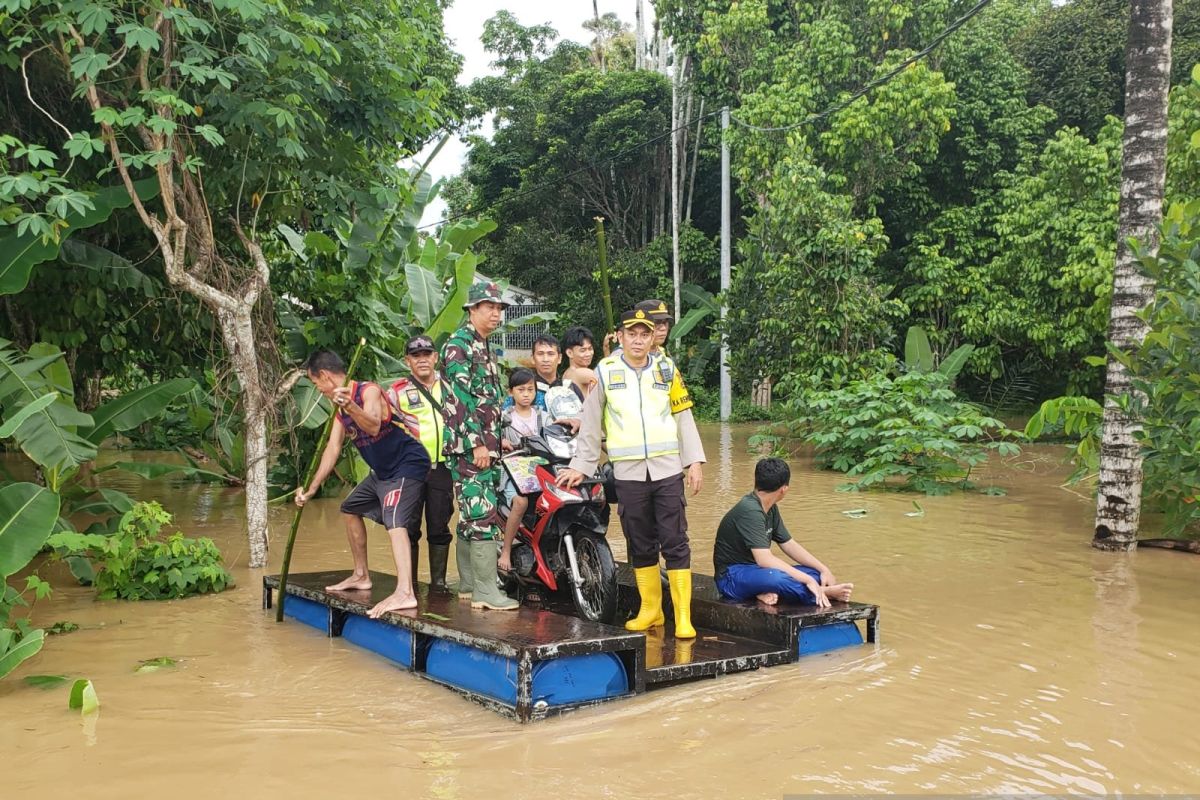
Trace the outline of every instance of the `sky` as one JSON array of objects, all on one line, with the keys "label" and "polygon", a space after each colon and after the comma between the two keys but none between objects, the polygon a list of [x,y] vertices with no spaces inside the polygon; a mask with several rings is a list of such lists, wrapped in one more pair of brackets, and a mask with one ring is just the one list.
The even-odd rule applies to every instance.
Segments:
[{"label": "sky", "polygon": [[[485,52],[480,42],[484,22],[502,8],[508,10],[525,26],[548,23],[558,31],[560,38],[587,43],[592,36],[581,26],[583,22],[592,17],[593,7],[591,0],[455,0],[445,14],[444,28],[453,48],[464,57],[459,82],[465,85],[477,78],[496,72],[489,66],[493,56]],[[468,148],[456,137],[451,137],[430,166],[430,172],[435,180],[455,175],[460,172]],[[636,0],[600,0],[599,13],[614,12],[632,27],[635,16]],[[422,223],[429,224],[441,220],[446,212],[444,203],[440,199],[426,208]],[[491,119],[485,121],[478,132],[487,135],[491,134]],[[423,162],[437,142],[417,157],[417,163]],[[652,19],[652,6],[646,0],[643,6],[648,19]]]}]

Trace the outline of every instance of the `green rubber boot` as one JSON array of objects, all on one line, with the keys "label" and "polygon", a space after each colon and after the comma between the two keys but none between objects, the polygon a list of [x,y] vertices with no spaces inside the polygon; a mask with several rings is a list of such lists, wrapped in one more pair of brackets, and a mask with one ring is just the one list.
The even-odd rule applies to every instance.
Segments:
[{"label": "green rubber boot", "polygon": [[497,551],[496,543],[490,540],[470,541],[471,567],[475,581],[471,604],[471,608],[509,611],[518,609],[520,604],[502,591],[498,586]]},{"label": "green rubber boot", "polygon": [[459,581],[457,585],[456,592],[460,600],[471,599],[474,591],[474,582],[470,544],[468,540],[456,537],[454,545]]}]

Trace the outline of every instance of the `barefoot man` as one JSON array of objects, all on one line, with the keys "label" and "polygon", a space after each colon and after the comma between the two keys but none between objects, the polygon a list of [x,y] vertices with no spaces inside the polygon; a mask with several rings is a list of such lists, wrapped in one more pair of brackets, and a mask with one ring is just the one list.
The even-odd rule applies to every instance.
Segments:
[{"label": "barefoot man", "polygon": [[[829,607],[831,600],[845,602],[850,599],[853,583],[837,583],[831,571],[805,548],[792,539],[783,522],[777,505],[789,490],[790,470],[786,462],[777,458],[766,458],[758,462],[755,469],[755,489],[741,499],[722,519],[715,540],[713,558],[718,589],[725,596],[739,600],[756,599],[771,606],[781,601]],[[795,565],[772,554],[771,542],[776,542]]]},{"label": "barefoot man", "polygon": [[423,482],[430,469],[430,460],[423,445],[406,431],[377,384],[355,381],[345,387],[346,369],[340,357],[330,351],[318,351],[310,356],[305,365],[309,378],[317,389],[332,402],[336,410],[330,436],[311,486],[296,492],[295,502],[300,508],[314,495],[339,460],[345,435],[349,434],[371,472],[340,505],[354,563],[354,572],[342,582],[325,587],[327,591],[370,590],[372,584],[368,570],[365,517],[383,525],[389,533],[397,574],[396,590],[368,611],[371,618],[376,618],[387,612],[416,607],[417,601],[413,592],[413,569],[410,541],[405,527],[422,495]]}]

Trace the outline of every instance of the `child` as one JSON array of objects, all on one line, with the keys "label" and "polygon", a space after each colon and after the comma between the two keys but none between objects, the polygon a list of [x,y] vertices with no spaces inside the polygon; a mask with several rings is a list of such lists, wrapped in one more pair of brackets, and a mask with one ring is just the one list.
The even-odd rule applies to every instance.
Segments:
[{"label": "child", "polygon": [[[500,446],[507,453],[519,447],[522,437],[541,435],[546,425],[551,423],[545,411],[534,406],[537,390],[537,376],[533,371],[525,368],[518,368],[512,372],[509,378],[509,391],[513,405],[502,411],[503,439]],[[509,505],[509,512],[504,532],[501,552],[498,561],[498,569],[503,572],[511,571],[511,548],[521,521],[528,508],[528,498],[518,493],[515,485],[506,475],[503,482],[503,490]]]}]

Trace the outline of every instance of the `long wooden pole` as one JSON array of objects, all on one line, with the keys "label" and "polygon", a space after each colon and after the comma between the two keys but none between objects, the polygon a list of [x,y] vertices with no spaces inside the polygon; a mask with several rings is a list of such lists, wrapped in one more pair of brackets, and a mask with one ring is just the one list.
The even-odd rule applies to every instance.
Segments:
[{"label": "long wooden pole", "polygon": [[[283,621],[287,581],[290,569],[290,563],[301,517],[306,506],[301,506],[296,510],[285,549],[280,576],[276,607],[276,622]],[[332,409],[312,457],[301,486],[305,488],[310,484],[314,477],[322,455],[330,436],[337,409]],[[343,387],[349,386],[366,343],[364,336],[356,348],[347,371]]]},{"label": "long wooden pole", "polygon": [[606,242],[603,217],[595,217],[602,293],[607,325],[607,333],[615,331],[616,329],[609,283]]}]

